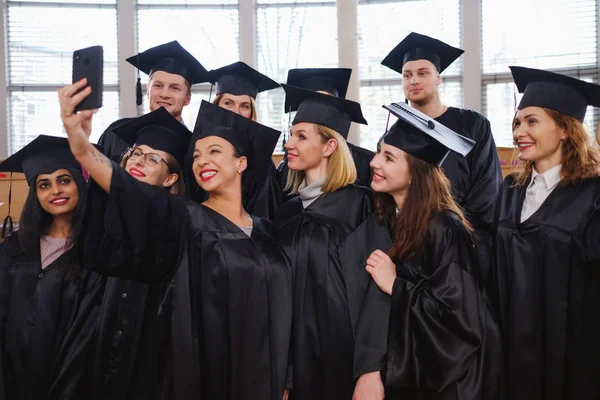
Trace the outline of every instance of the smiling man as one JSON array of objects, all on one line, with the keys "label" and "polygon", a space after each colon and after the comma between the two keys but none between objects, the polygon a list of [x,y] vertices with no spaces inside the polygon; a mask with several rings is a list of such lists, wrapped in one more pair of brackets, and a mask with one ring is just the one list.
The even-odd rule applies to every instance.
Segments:
[{"label": "smiling man", "polygon": [[[164,106],[170,114],[182,123],[182,109],[189,104],[191,99],[191,86],[196,83],[205,82],[207,70],[187,51],[175,40],[149,49],[127,59],[128,62],[150,76],[147,89],[150,112]],[[115,128],[133,118],[123,118],[111,124],[100,137],[98,144],[104,147],[104,154],[114,161],[119,162],[124,152],[129,146],[112,131]],[[138,77],[137,94],[137,104],[142,105],[141,83]]]},{"label": "smiling man", "polygon": [[492,228],[494,213],[494,206],[502,178],[497,152],[489,121],[479,112],[443,105],[439,95],[439,87],[441,83],[441,73],[465,52],[433,38],[412,32],[387,55],[382,64],[402,74],[404,95],[411,106],[456,132],[475,141],[476,145],[465,158],[451,152],[441,166],[452,185],[454,198],[465,211],[470,222],[476,230],[475,237],[481,264],[482,279],[486,279],[489,262],[489,239]]}]

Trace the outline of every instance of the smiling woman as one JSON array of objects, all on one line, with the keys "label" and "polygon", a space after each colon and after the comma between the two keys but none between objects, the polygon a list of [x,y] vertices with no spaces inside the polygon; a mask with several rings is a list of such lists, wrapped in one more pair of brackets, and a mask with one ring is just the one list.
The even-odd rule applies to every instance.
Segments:
[{"label": "smiling woman", "polygon": [[[15,399],[43,398],[57,379],[60,369],[52,369],[60,358],[65,366],[73,360],[60,352],[66,338],[96,318],[98,310],[95,299],[102,294],[105,280],[98,275],[80,268],[77,250],[77,241],[83,217],[85,198],[85,183],[79,165],[70,153],[66,139],[42,135],[0,164],[0,171],[24,172],[31,188],[21,217],[19,230],[8,236],[0,246],[0,334],[3,338],[0,355],[3,386],[8,398]],[[81,311],[81,315],[75,316],[75,310]],[[31,385],[26,382],[33,382],[37,385]]]}]

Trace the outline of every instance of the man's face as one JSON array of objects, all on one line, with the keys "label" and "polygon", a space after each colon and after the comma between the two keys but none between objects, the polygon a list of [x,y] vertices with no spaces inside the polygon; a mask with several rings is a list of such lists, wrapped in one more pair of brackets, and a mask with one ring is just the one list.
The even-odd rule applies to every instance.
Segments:
[{"label": "man's face", "polygon": [[161,107],[165,107],[169,113],[179,120],[181,117],[183,107],[189,105],[191,98],[191,94],[188,86],[185,80],[181,75],[173,74],[163,71],[157,71],[152,74],[150,80],[148,90],[149,107],[152,112]]},{"label": "man's face", "polygon": [[441,79],[439,74],[435,66],[430,61],[421,59],[407,62],[403,67],[402,71],[404,96],[411,102],[418,104],[427,104],[432,98],[438,94],[438,89]]}]

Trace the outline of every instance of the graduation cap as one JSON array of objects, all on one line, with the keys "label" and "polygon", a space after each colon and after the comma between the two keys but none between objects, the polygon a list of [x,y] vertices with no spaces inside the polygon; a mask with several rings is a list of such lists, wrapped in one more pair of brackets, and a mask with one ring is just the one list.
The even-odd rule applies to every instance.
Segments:
[{"label": "graduation cap", "polygon": [[207,137],[216,136],[223,138],[233,145],[239,154],[248,157],[248,172],[264,166],[271,161],[271,157],[279,138],[281,132],[261,124],[209,102],[203,100],[198,114],[190,147],[192,152],[197,140]]},{"label": "graduation cap", "polygon": [[531,106],[541,107],[555,110],[571,116],[583,122],[588,105],[600,108],[600,86],[564,75],[543,70],[514,66],[510,66],[514,81],[520,93],[524,93],[518,107],[519,110]]},{"label": "graduation cap", "polygon": [[290,110],[298,110],[291,125],[302,122],[309,122],[319,124],[334,130],[347,139],[351,123],[354,122],[366,125],[368,124],[362,113],[361,107],[359,103],[349,100],[285,84],[281,84],[286,93],[286,102],[289,102]]},{"label": "graduation cap", "polygon": [[298,68],[289,70],[286,84],[315,91],[323,91],[328,92],[337,97],[345,98],[346,96],[352,69],[348,68]]},{"label": "graduation cap", "polygon": [[206,81],[206,75],[207,71],[198,60],[180,45],[178,41],[172,41],[149,49],[134,56],[128,58],[125,60],[138,69],[138,78],[136,86],[136,104],[141,106],[142,102],[141,85],[139,75],[140,70],[149,75],[157,71],[164,71],[168,73],[180,75],[191,85]]},{"label": "graduation cap", "polygon": [[7,172],[24,173],[29,186],[32,180],[41,174],[50,174],[59,169],[64,169],[75,168],[81,170],[80,164],[74,157],[71,152],[67,138],[44,135],[39,136],[17,152],[0,163],[0,172]]},{"label": "graduation cap", "polygon": [[113,131],[127,143],[131,146],[136,145],[146,145],[156,150],[160,150],[170,154],[174,157],[183,169],[185,157],[189,144],[192,133],[179,121],[170,114],[164,107],[160,107],[159,109],[141,116],[118,126]]},{"label": "graduation cap", "polygon": [[258,93],[279,87],[279,84],[265,75],[259,72],[242,62],[237,62],[208,72],[208,81],[216,85],[216,94],[229,93],[236,96],[243,95],[248,95],[255,99]]},{"label": "graduation cap", "polygon": [[422,34],[412,32],[402,40],[384,59],[381,64],[389,68],[402,74],[403,65],[408,62],[423,59],[430,61],[436,68],[439,73],[441,73],[458,58],[464,53],[464,50],[453,47],[441,41]]},{"label": "graduation cap", "polygon": [[[33,184],[36,177],[42,174],[51,174],[60,169],[76,169],[81,170],[81,166],[71,153],[68,141],[66,138],[44,135],[39,136],[17,152],[0,163],[0,172],[24,173],[29,186]],[[10,211],[12,188],[12,179],[9,191],[8,210],[8,216],[3,220],[2,233],[2,237],[4,237],[13,230],[13,223]]]},{"label": "graduation cap", "polygon": [[398,148],[424,161],[437,166],[441,165],[451,150],[465,157],[475,145],[474,141],[459,134],[404,103],[392,103],[383,107],[399,118],[385,134],[382,138],[385,143]]}]

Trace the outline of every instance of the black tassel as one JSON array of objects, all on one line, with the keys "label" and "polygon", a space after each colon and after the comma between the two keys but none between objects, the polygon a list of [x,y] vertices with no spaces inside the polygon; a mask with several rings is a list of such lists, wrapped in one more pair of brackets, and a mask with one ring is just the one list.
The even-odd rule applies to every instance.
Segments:
[{"label": "black tassel", "polygon": [[9,184],[8,203],[8,212],[6,217],[3,221],[1,232],[1,238],[3,239],[11,233],[12,233],[14,229],[13,224],[13,220],[11,216],[12,190],[12,173],[11,171]]},{"label": "black tassel", "polygon": [[405,98],[405,104],[409,104],[409,102],[407,98]]},{"label": "black tassel", "polygon": [[136,86],[136,102],[137,106],[143,105],[142,104],[142,91],[141,80],[138,76]]}]

